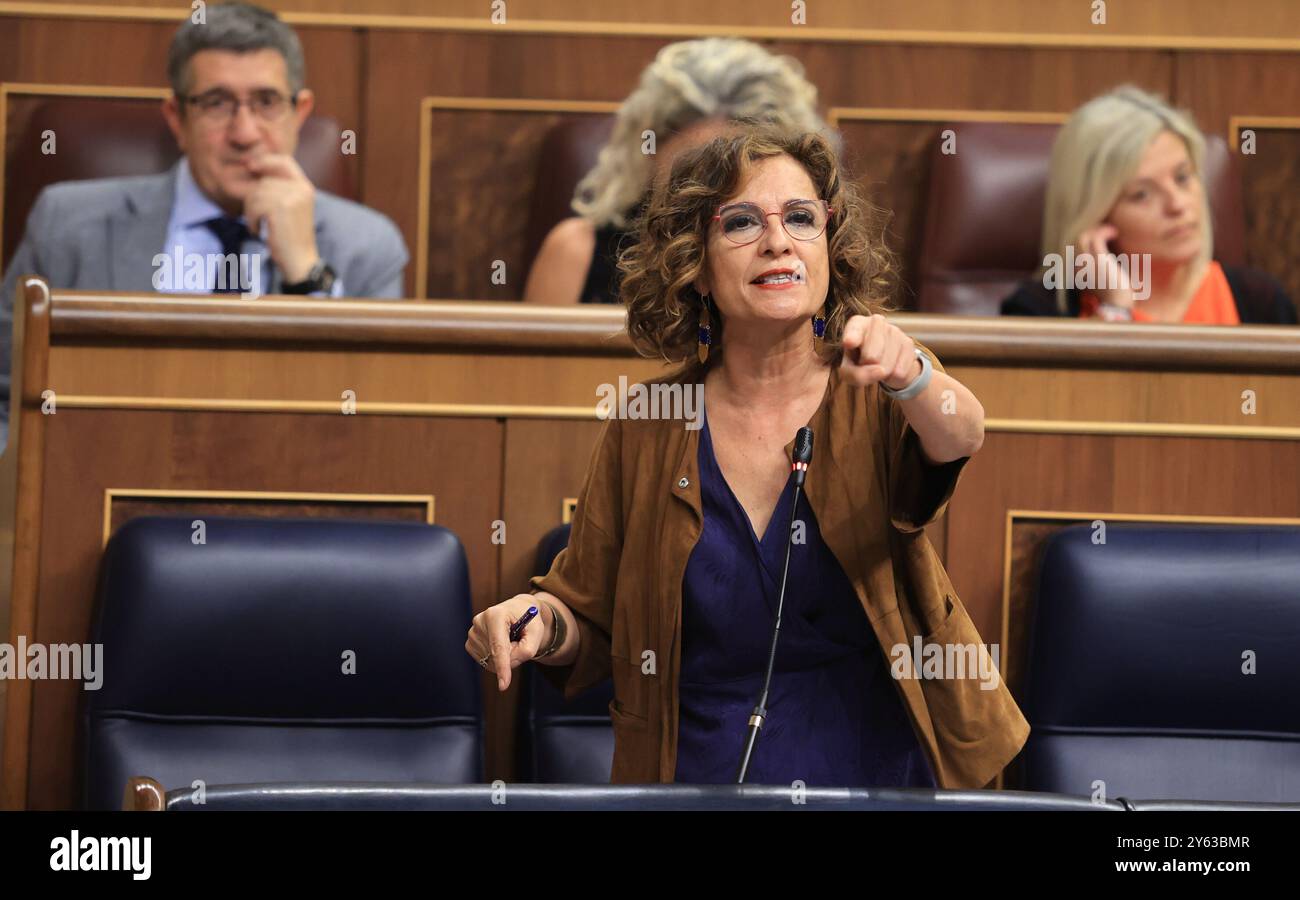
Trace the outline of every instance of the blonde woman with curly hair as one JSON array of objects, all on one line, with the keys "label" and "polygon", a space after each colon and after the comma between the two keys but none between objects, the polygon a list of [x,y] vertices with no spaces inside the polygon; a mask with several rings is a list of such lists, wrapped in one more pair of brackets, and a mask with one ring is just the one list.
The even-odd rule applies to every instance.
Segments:
[{"label": "blonde woman with curly hair", "polygon": [[[683,154],[651,195],[634,244],[621,257],[629,334],[640,353],[682,364],[651,386],[702,391],[704,420],[610,417],[600,432],[575,512],[568,546],[531,588],[475,616],[465,649],[507,689],[514,669],[530,659],[570,698],[612,676],[613,782],[734,783],[770,653],[774,619],[783,621],[761,735],[750,759],[747,781],[766,784],[985,787],[1018,752],[1029,730],[923,530],[943,513],[964,465],[983,443],[983,411],[977,399],[881,312],[895,266],[881,243],[882,216],[845,181],[833,148],[818,134],[744,128]],[[794,436],[805,425],[815,436],[801,505],[795,477]],[[911,654],[925,648],[966,648],[967,665],[941,671]],[[540,616],[512,643],[508,629],[534,605]]]},{"label": "blonde woman with curly hair", "polygon": [[[1217,324],[1296,324],[1296,309],[1280,284],[1260,270],[1222,265],[1212,258],[1213,228],[1204,180],[1205,139],[1190,117],[1154,95],[1129,84],[1092,99],[1076,110],[1058,134],[1051,155],[1042,240],[1045,269],[1002,302],[1002,314],[1066,316],[1106,321]],[[1078,273],[1064,272],[1064,260],[1075,260]]]},{"label": "blonde woman with curly hair", "polygon": [[[819,131],[832,140],[839,140],[817,113],[817,89],[805,79],[802,65],[791,57],[774,55],[752,41],[731,38],[709,38],[668,44],[641,74],[639,85],[620,107],[609,141],[601,150],[596,163],[576,187],[571,207],[578,214],[557,224],[547,235],[529,272],[524,294],[524,301],[556,305],[583,302],[618,303],[617,251],[630,238],[631,224],[643,202],[651,179],[668,171],[677,154],[721,134],[730,122],[747,119],[771,122],[802,131]],[[653,134],[654,152],[649,154],[647,134]]]}]

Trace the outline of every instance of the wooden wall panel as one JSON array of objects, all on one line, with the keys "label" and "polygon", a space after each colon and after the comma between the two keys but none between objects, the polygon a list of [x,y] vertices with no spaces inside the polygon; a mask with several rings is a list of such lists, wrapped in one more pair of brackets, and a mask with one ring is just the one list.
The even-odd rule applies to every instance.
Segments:
[{"label": "wooden wall panel", "polygon": [[[502,519],[506,528],[506,540],[500,551],[499,595],[493,603],[529,590],[528,579],[533,575],[540,541],[550,530],[563,523],[563,499],[579,495],[601,424],[596,421],[510,419],[505,422],[505,453],[502,505]],[[513,747],[518,739],[515,729],[517,707],[521,700],[520,679],[514,680],[503,696],[490,678],[491,685],[485,695],[485,704],[499,724],[502,746]],[[515,774],[513,764],[502,778],[511,779]]]},{"label": "wooden wall panel", "polygon": [[1172,54],[1155,50],[1130,51],[1004,47],[949,47],[903,44],[867,45],[774,41],[762,43],[773,52],[794,56],[805,66],[807,78],[817,86],[822,103],[829,107],[872,107],[992,110],[1067,111],[1088,98],[1127,80],[1158,90],[1170,90],[1173,64]]},{"label": "wooden wall panel", "polygon": [[[871,188],[871,194],[895,214],[894,233],[908,283],[914,284],[926,174],[926,138],[943,119],[935,110],[1064,113],[1120,80],[1130,80],[1164,93],[1172,89],[1172,58],[1165,53],[1004,48],[948,48],[917,46],[874,46],[778,41],[764,44],[799,61],[818,90],[823,113],[843,126],[854,168]],[[570,101],[620,101],[635,87],[642,68],[667,41],[630,37],[430,35],[375,31],[368,38],[374,73],[368,85],[368,133],[373,152],[366,158],[367,202],[390,213],[418,245],[418,198],[410,194],[411,172],[420,173],[419,134],[413,142],[402,122],[419,106],[413,90],[428,96]],[[527,121],[500,111],[476,118],[465,112],[434,110],[434,126],[452,129],[431,147],[427,177],[429,209],[480,210],[480,228],[458,231],[451,247],[430,224],[428,295],[504,299],[520,296],[522,284],[491,285],[483,261],[520,259],[522,206],[538,165],[526,152],[541,139],[542,115]],[[470,262],[450,276],[453,294],[440,289],[434,263],[439,257]],[[862,108],[915,112],[916,122],[893,122],[874,118]],[[495,215],[482,209],[505,203],[509,209]],[[416,272],[408,271],[409,292],[416,293]],[[454,68],[436,61],[456,60]]]},{"label": "wooden wall panel", "polygon": [[1005,553],[995,552],[985,536],[1005,536],[1007,512],[1012,509],[1104,515],[1108,513],[1289,518],[1300,516],[1300,480],[1293,475],[1300,467],[1300,440],[1274,440],[1107,435],[1022,434],[989,431],[981,452],[969,463],[947,513],[948,533],[946,568],[986,643],[1001,640]]},{"label": "wooden wall panel", "polygon": [[930,167],[930,149],[939,129],[939,125],[913,122],[871,122],[848,120],[840,125],[845,144],[845,164],[864,197],[881,208],[888,222],[885,239],[888,247],[899,256],[901,292],[896,302],[903,308],[915,308],[915,295],[919,281],[919,261]]},{"label": "wooden wall panel", "polygon": [[[530,419],[511,419],[505,425],[505,463],[503,517],[509,536],[501,555],[501,600],[528,589],[528,579],[533,575],[536,552],[540,541],[550,530],[564,522],[563,500],[579,495],[601,425],[598,421]],[[544,457],[537,453],[540,447],[548,448]]]},{"label": "wooden wall panel", "polygon": [[6,17],[0,21],[0,82],[53,83],[165,87],[167,49],[175,27],[166,23],[20,17]]},{"label": "wooden wall panel", "polygon": [[[74,644],[87,636],[102,543],[105,489],[264,491],[402,495],[392,512],[413,513],[408,495],[433,495],[437,522],[456,531],[468,553],[476,612],[524,588],[539,538],[562,519],[562,502],[579,491],[599,424],[588,416],[598,383],[657,375],[659,364],[634,358],[627,343],[603,336],[620,318],[611,308],[533,309],[512,303],[375,303],[280,299],[249,301],[58,293],[53,302],[48,375],[35,342],[27,370],[60,392],[57,416],[26,409],[27,440],[44,438],[46,450],[23,458],[46,463],[44,475],[31,472],[21,509],[40,520],[40,564],[25,543],[15,559],[19,576],[12,625],[38,642]],[[986,443],[966,471],[945,519],[929,530],[983,638],[1015,651],[1002,637],[1006,515],[1012,508],[1088,517],[1122,514],[1296,517],[1300,506],[1300,392],[1294,390],[1300,335],[1295,329],[1116,325],[903,315],[897,319],[977,394],[988,413]],[[14,681],[8,688],[11,746],[6,748],[7,796],[38,809],[75,803],[78,686]],[[513,777],[515,691],[501,696],[484,673],[488,779]],[[1239,409],[1242,388],[1257,390],[1260,414],[1246,418]],[[338,415],[342,388],[357,390],[358,415]],[[492,541],[497,520],[507,524],[505,545]],[[141,512],[164,500],[124,500]],[[24,716],[27,696],[35,697],[30,734]]]},{"label": "wooden wall panel", "polygon": [[[1158,43],[1182,40],[1188,43],[1240,39],[1275,40],[1300,33],[1300,11],[1288,0],[1242,0],[1228,5],[1218,0],[1184,0],[1174,3],[1109,2],[1105,25],[1093,23],[1092,4],[1075,0],[925,0],[814,0],[806,5],[806,25],[793,25],[790,3],[755,4],[750,0],[662,0],[652,5],[624,0],[594,4],[586,0],[507,0],[505,22],[489,21],[493,6],[486,0],[345,0],[264,0],[263,5],[281,12],[288,21],[306,23],[344,20],[392,27],[520,30],[581,27],[602,30],[762,32],[794,31],[842,39],[889,36],[891,32],[914,39],[947,40]],[[169,0],[135,0],[126,8],[110,3],[74,3],[67,0],[30,0],[0,3],[0,10],[44,8],[55,14],[178,19],[189,10]]]},{"label": "wooden wall panel", "polygon": [[[0,17],[0,82],[166,87],[166,53],[176,26],[166,22],[101,21],[69,18]],[[337,118],[347,128],[359,122],[363,77],[360,33],[346,28],[302,28],[299,33],[306,59],[308,84],[316,93],[320,112]]]},{"label": "wooden wall panel", "polygon": [[1059,520],[1023,519],[1016,515],[1009,519],[1006,527],[1010,531],[1009,542],[1004,548],[1011,558],[1004,561],[1004,605],[1001,612],[1002,634],[998,639],[1004,644],[1000,647],[1002,675],[1009,689],[1018,702],[1024,703],[1026,659],[1031,618],[1036,594],[1042,556],[1046,544],[1053,534],[1064,527],[1093,519]]},{"label": "wooden wall panel", "polygon": [[531,260],[526,257],[530,202],[539,180],[547,176],[541,160],[541,145],[550,129],[575,113],[500,110],[467,110],[436,108],[430,110],[429,149],[430,187],[427,198],[427,275],[420,296],[497,300],[521,300]]},{"label": "wooden wall panel", "polygon": [[1255,131],[1256,142],[1254,154],[1239,154],[1239,166],[1242,172],[1244,206],[1246,219],[1248,263],[1273,274],[1281,280],[1293,302],[1300,308],[1300,116],[1288,128],[1260,126],[1248,117],[1241,126]]},{"label": "wooden wall panel", "polygon": [[1199,126],[1205,131],[1227,135],[1231,116],[1295,116],[1300,110],[1300,64],[1295,53],[1263,54],[1221,52],[1186,52],[1176,54],[1174,101],[1196,113]]},{"label": "wooden wall panel", "polygon": [[360,406],[373,402],[400,404],[454,404],[438,412],[455,414],[457,406],[488,407],[488,415],[530,414],[515,405],[542,406],[541,414],[559,415],[554,407],[567,407],[578,415],[594,415],[598,384],[617,384],[619,374],[626,374],[630,383],[660,375],[668,369],[660,361],[644,360],[555,358],[541,354],[511,354],[499,353],[430,355],[381,351],[333,355],[326,361],[338,371],[313,372],[308,367],[323,357],[301,350],[262,352],[228,348],[198,350],[167,347],[129,350],[111,347],[79,347],[74,353],[56,347],[51,355],[51,384],[57,385],[61,401],[76,395],[124,397],[143,404],[154,398],[200,398],[204,400],[260,400],[322,405],[337,412],[343,390],[353,390]]},{"label": "wooden wall panel", "polygon": [[181,517],[188,516],[318,518],[395,521],[436,524],[432,515],[435,497],[429,494],[426,502],[414,497],[398,499],[374,495],[363,498],[349,498],[345,495],[323,496],[313,499],[303,495],[255,492],[254,496],[238,496],[236,492],[211,496],[206,492],[166,491],[130,491],[123,493],[109,490],[103,533],[105,546],[120,527],[136,517],[147,516]]},{"label": "wooden wall panel", "polygon": [[[1262,55],[1243,53],[1189,52],[1177,54],[1174,99],[1194,112],[1202,130],[1222,134],[1237,151],[1241,150],[1234,124],[1255,129],[1257,137],[1255,154],[1238,154],[1237,161],[1242,176],[1247,227],[1247,261],[1282,281],[1293,301],[1300,304],[1300,166],[1300,61],[1296,54]],[[1254,120],[1262,118],[1285,119],[1285,127],[1262,127]]]},{"label": "wooden wall panel", "polygon": [[[491,527],[500,509],[502,425],[493,419],[475,419],[269,414],[258,416],[219,413],[62,409],[46,423],[49,452],[44,483],[43,531],[59,539],[44,546],[36,640],[53,644],[87,640],[101,542],[104,490],[110,488],[204,489],[219,485],[228,490],[338,492],[374,494],[434,494],[437,523],[453,530],[466,546],[475,610],[498,600],[496,548],[491,542]],[[70,775],[80,770],[74,753],[80,685],[70,682],[35,682],[29,794],[30,808],[65,808],[76,804],[76,785]],[[486,760],[489,780],[508,765],[508,748],[494,739],[499,723],[488,716],[488,745],[500,749]],[[95,445],[100,450],[88,461],[74,448]]]},{"label": "wooden wall panel", "polygon": [[[1300,425],[1300,398],[1295,395],[1294,378],[1286,374],[1182,372],[1144,373],[1119,370],[1061,370],[1049,378],[1039,372],[1027,373],[1024,369],[982,366],[948,365],[947,369],[981,399],[989,418],[1022,422],[1053,421],[1128,423],[1154,423],[1161,426],[1198,425],[1226,428],[1293,428]],[[1254,391],[1253,413],[1244,404],[1243,391]]]},{"label": "wooden wall panel", "polygon": [[[423,252],[436,264],[461,255],[464,241],[474,242],[448,288],[428,291],[429,296],[517,298],[529,259],[515,266],[520,196],[525,198],[538,164],[527,157],[537,129],[506,117],[474,123],[462,136],[444,132],[425,172],[420,166],[420,102],[428,96],[619,102],[634,88],[642,69],[672,37],[617,28],[581,33],[551,33],[524,28],[530,14],[511,3],[518,27],[478,31],[419,26],[386,28],[309,24],[299,28],[307,54],[309,78],[323,111],[357,132],[357,157],[350,159],[363,201],[396,220],[414,259]],[[1131,82],[1168,95],[1192,110],[1206,131],[1226,134],[1232,116],[1293,116],[1300,107],[1300,72],[1296,53],[1152,46],[1124,50],[1106,47],[1093,28],[1070,46],[1016,41],[925,44],[906,32],[890,40],[862,33],[850,41],[829,31],[765,31],[761,44],[798,59],[819,91],[822,109],[963,110],[1067,113],[1084,100],[1121,82]],[[20,16],[6,18],[0,33],[0,81],[163,86],[162,65],[173,22]],[[895,214],[894,230],[908,282],[913,284],[925,171],[924,130],[918,125],[847,117],[843,123],[860,171]],[[1298,291],[1289,197],[1300,196],[1300,177],[1289,165],[1295,144],[1285,135],[1244,166],[1248,200],[1268,196],[1253,213],[1248,248],[1251,260]],[[443,243],[421,246],[417,218],[423,177],[429,202],[451,210],[481,210],[480,230],[463,232],[452,255]],[[1268,33],[1284,33],[1286,11],[1265,5],[1255,17],[1228,15],[1229,24],[1208,28],[1220,13],[1207,7],[1198,21],[1210,33],[1225,35],[1247,20]],[[1008,2],[993,20],[1010,33],[1050,20],[1065,10]],[[481,259],[503,259],[515,276],[504,287],[475,279]],[[1111,37],[1128,27],[1151,28],[1154,18],[1112,5]],[[984,15],[962,10],[939,14],[942,0],[932,10],[897,15],[937,15],[945,27],[962,29]],[[407,272],[406,294],[416,295],[414,262]],[[457,168],[438,164],[460,149]],[[1168,26],[1199,28],[1183,15]],[[443,277],[431,265],[427,282]],[[893,14],[877,16],[885,30]],[[498,176],[483,193],[488,172]]]},{"label": "wooden wall panel", "polygon": [[[603,39],[563,36],[541,38],[522,36],[374,31],[367,34],[366,127],[360,138],[369,142],[369,151],[363,163],[366,202],[390,215],[403,231],[413,252],[417,245],[418,196],[415,189],[421,183],[419,118],[420,102],[423,97],[491,97],[509,99],[621,101],[634,86],[641,70],[666,41],[648,38]],[[470,207],[484,199],[474,195],[448,195],[445,173],[435,167],[428,176],[430,206]],[[485,228],[464,236],[477,242],[472,258],[501,258],[491,252],[498,239]],[[407,294],[415,295],[415,265],[407,268]],[[506,128],[495,132],[499,145],[508,145],[512,139]],[[524,220],[527,207],[510,210]],[[429,296],[449,296],[433,290]]]}]

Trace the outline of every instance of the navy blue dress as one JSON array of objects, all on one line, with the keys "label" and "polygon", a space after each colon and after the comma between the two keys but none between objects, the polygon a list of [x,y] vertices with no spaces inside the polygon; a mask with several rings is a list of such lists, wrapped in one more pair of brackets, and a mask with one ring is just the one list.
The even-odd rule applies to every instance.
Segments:
[{"label": "navy blue dress", "polygon": [[[805,523],[805,543],[792,546],[782,626],[766,719],[750,763],[746,783],[788,785],[798,779],[808,786],[935,787],[931,768],[912,728],[874,632],[847,576],[822,537],[806,495],[801,495],[797,518]],[[788,483],[761,541],[716,463],[706,414],[699,442],[699,467],[704,518],[702,534],[689,559],[683,585],[679,736],[675,780],[684,783],[734,783],[752,711],[766,670],[794,492]]]}]

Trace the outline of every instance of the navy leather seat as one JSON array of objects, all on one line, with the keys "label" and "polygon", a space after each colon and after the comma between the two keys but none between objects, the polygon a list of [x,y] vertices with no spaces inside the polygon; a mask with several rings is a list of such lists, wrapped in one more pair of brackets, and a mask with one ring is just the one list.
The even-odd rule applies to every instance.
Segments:
[{"label": "navy leather seat", "polygon": [[[522,685],[519,713],[517,770],[520,780],[551,784],[608,784],[611,776],[614,742],[609,706],[613,698],[612,679],[608,679],[569,701],[537,670],[540,664],[529,664],[518,669],[526,680]],[[555,558],[567,544],[571,526],[563,524],[548,532],[539,545],[535,568],[536,575],[548,573]]]},{"label": "navy leather seat", "polygon": [[1107,797],[1268,802],[1300,802],[1300,565],[1300,528],[1249,526],[1166,526],[1107,524],[1104,544],[1094,544],[1091,525],[1072,526],[1055,535],[1044,550],[1027,662],[1025,712],[1033,728],[1023,755],[1023,788],[1037,791],[1092,795],[1094,781],[1104,782]]},{"label": "navy leather seat", "polygon": [[205,517],[205,544],[192,542],[191,516],[135,518],[116,531],[103,556],[93,641],[103,644],[103,688],[89,694],[84,723],[84,800],[90,808],[120,808],[128,777],[150,775],[169,790],[234,783],[317,781],[465,783],[482,780],[483,746],[479,671],[463,649],[471,610],[467,563],[459,540],[446,528],[409,523],[320,519]]}]

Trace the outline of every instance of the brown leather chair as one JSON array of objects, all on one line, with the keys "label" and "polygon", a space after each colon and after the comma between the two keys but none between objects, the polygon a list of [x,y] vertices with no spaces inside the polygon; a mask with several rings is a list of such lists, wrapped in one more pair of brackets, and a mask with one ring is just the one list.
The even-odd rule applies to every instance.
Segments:
[{"label": "brown leather chair", "polygon": [[587,114],[563,118],[551,128],[544,139],[539,153],[537,174],[525,232],[525,257],[530,268],[544,239],[551,229],[563,219],[575,215],[570,205],[577,184],[595,164],[600,150],[608,140],[614,123],[613,115],[600,116]]},{"label": "brown leather chair", "polygon": [[[1059,126],[994,123],[962,123],[943,126],[956,132],[956,154],[942,154],[940,140],[934,140],[930,171],[928,206],[921,248],[917,308],[923,312],[997,316],[1001,300],[1013,292],[1017,283],[1032,276],[1042,262],[1040,241],[1049,157]],[[1237,265],[1244,263],[1244,217],[1237,165],[1223,138],[1208,136],[1205,177],[1214,225],[1215,258],[1224,264]]]},{"label": "brown leather chair", "polygon": [[[20,239],[27,216],[42,188],[61,181],[160,173],[170,167],[181,154],[154,100],[53,96],[35,102],[12,136],[6,151],[4,206],[4,259],[10,259]],[[301,130],[296,158],[316,187],[347,198],[356,200],[349,158],[340,153],[340,126],[328,117],[311,116]],[[42,154],[42,136],[48,130],[56,136],[56,154]]]}]

